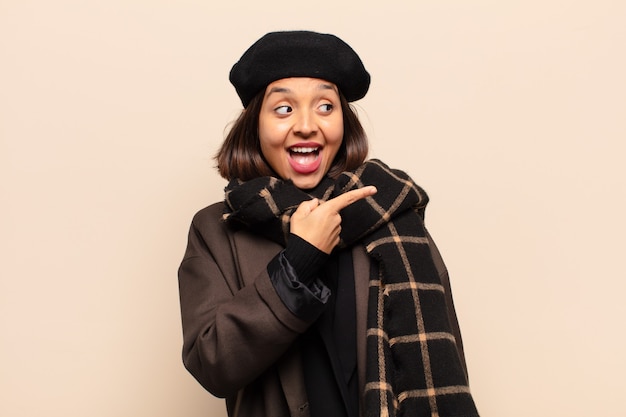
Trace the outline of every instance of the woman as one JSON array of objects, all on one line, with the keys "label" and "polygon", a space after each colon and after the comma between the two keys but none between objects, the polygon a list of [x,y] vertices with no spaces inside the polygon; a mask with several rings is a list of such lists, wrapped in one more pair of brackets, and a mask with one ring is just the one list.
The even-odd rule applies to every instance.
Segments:
[{"label": "woman", "polygon": [[229,416],[419,416],[478,416],[469,391],[461,341],[445,267],[421,220],[428,196],[401,171],[392,170],[378,160],[366,161],[368,149],[365,134],[349,103],[365,96],[371,78],[353,49],[334,35],[298,31],[269,33],[253,44],[233,67],[229,77],[245,107],[216,156],[220,174],[229,181],[224,200],[199,211],[192,222],[187,250],[179,270],[179,279],[184,336],[183,359],[185,366],[210,393],[225,398]]}]

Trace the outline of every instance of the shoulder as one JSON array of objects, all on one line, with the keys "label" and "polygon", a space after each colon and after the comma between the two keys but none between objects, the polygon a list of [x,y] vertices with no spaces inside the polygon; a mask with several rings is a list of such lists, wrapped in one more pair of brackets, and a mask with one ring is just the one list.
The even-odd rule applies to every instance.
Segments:
[{"label": "shoulder", "polygon": [[197,228],[201,229],[219,227],[223,227],[225,226],[222,218],[224,211],[225,206],[223,202],[217,202],[206,207],[198,211],[194,216],[192,221],[192,225]]},{"label": "shoulder", "polygon": [[200,210],[194,215],[191,226],[190,237],[202,241],[212,251],[221,252],[232,246],[249,241],[259,244],[267,244],[267,239],[261,237],[247,231],[239,226],[225,221],[223,217],[225,210],[225,206],[224,202],[217,202],[206,207]]},{"label": "shoulder", "polygon": [[230,240],[233,232],[222,218],[224,210],[224,202],[217,202],[206,207],[198,211],[193,217],[189,233],[189,238],[190,246],[196,246],[199,248],[204,248],[212,251],[211,247],[227,247],[230,245],[224,245],[225,242]]}]

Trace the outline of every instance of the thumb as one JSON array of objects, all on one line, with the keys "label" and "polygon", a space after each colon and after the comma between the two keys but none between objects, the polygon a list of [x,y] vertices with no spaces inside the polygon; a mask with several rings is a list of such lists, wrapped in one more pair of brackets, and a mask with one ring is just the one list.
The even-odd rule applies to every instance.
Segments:
[{"label": "thumb", "polygon": [[304,201],[299,205],[294,213],[294,215],[303,216],[303,217],[311,213],[314,209],[318,207],[319,203],[319,201],[316,197],[312,199],[307,201]]}]

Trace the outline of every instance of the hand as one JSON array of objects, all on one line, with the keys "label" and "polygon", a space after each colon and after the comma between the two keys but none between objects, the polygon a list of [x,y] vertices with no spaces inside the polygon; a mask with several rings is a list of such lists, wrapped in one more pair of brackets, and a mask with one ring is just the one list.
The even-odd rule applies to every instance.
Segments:
[{"label": "hand", "polygon": [[350,191],[340,195],[332,199],[320,204],[319,199],[314,199],[307,201],[301,203],[291,217],[290,228],[290,232],[305,240],[326,254],[330,254],[334,248],[340,242],[341,222],[342,220],[339,211],[357,201],[375,194],[378,190],[373,186],[369,186]]}]

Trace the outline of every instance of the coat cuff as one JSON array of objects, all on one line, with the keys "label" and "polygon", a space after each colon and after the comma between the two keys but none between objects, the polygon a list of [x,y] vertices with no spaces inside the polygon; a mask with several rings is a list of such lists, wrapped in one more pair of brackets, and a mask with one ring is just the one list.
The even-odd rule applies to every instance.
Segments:
[{"label": "coat cuff", "polygon": [[296,271],[287,259],[283,250],[268,264],[267,269],[270,279],[278,295],[288,309],[299,318],[305,321],[310,322],[314,321],[323,311],[330,296],[331,292],[319,279],[313,279],[309,285],[306,285],[300,281]]}]

